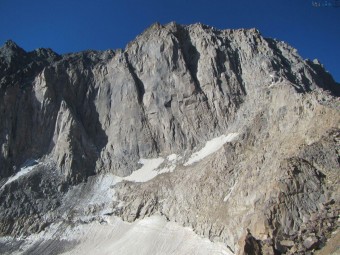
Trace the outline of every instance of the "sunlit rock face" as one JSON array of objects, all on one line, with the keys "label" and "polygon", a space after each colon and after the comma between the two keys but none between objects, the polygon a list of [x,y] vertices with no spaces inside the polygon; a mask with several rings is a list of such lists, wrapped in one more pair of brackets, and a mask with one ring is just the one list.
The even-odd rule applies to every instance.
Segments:
[{"label": "sunlit rock face", "polygon": [[[185,26],[172,23],[166,25],[154,24],[140,35],[123,50],[91,51],[60,55],[47,48],[26,52],[10,40],[0,50],[0,215],[1,253],[13,254],[21,249],[36,254],[46,253],[55,254],[66,252],[70,254],[84,250],[89,241],[73,227],[91,232],[93,225],[100,236],[110,231],[113,243],[101,250],[105,253],[117,248],[122,240],[115,238],[117,227],[135,229],[127,232],[133,238],[136,228],[143,220],[156,227],[139,240],[147,246],[151,238],[160,244],[174,237],[164,232],[165,238],[154,238],[161,224],[168,227],[176,221],[176,231],[192,242],[192,246],[179,245],[176,241],[157,253],[152,242],[144,254],[177,254],[195,251],[200,255],[205,248],[211,254],[300,254],[320,248],[337,237],[332,235],[338,227],[339,192],[339,139],[339,86],[319,62],[302,59],[295,49],[283,42],[263,37],[257,29],[220,30],[200,24]],[[180,226],[189,227],[195,232],[185,232]],[[112,222],[112,217],[118,217],[127,222],[121,223],[117,218]],[[57,248],[64,243],[64,249]]]}]

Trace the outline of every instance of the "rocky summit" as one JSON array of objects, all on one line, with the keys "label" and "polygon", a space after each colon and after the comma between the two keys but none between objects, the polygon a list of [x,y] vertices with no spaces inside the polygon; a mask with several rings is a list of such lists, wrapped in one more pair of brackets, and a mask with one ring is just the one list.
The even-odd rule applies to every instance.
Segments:
[{"label": "rocky summit", "polygon": [[91,51],[60,55],[48,48],[27,52],[9,40],[0,49],[0,254],[256,254],[339,254],[340,172],[340,86],[317,60],[304,60],[295,49],[284,42],[264,37],[255,29],[220,30],[201,24],[184,26],[173,23],[162,25],[156,23],[127,45],[124,50]]}]

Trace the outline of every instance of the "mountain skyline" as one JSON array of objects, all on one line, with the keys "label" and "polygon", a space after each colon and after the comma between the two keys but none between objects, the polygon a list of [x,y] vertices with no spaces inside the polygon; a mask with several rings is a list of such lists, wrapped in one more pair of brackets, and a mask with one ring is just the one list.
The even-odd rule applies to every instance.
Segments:
[{"label": "mountain skyline", "polygon": [[46,2],[39,0],[32,2],[18,0],[0,2],[0,45],[11,39],[28,52],[38,48],[50,48],[60,54],[81,51],[89,49],[100,50],[123,48],[147,27],[156,22],[164,24],[174,21],[180,24],[188,24],[200,22],[221,29],[248,28],[257,28],[264,37],[270,37],[287,42],[295,48],[299,49],[299,53],[303,58],[318,59],[332,75],[336,81],[340,82],[340,72],[338,68],[340,32],[339,26],[340,22],[339,8],[316,8],[312,6],[312,1],[244,1],[240,2],[212,0],[207,3],[203,1],[181,1],[161,2],[150,0],[141,2],[133,0],[129,1],[115,1],[103,0],[95,4],[91,0],[70,2],[65,0]]}]

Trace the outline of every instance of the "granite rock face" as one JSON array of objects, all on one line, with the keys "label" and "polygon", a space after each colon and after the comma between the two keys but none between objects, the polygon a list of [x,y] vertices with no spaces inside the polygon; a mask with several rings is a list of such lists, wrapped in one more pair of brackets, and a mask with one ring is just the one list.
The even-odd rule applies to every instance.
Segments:
[{"label": "granite rock face", "polygon": [[[225,243],[231,252],[240,254],[299,254],[322,248],[338,226],[340,192],[339,179],[340,122],[339,103],[340,87],[318,61],[303,60],[293,48],[283,42],[263,37],[256,29],[220,30],[200,24],[185,26],[172,23],[166,25],[154,24],[128,45],[125,50],[91,51],[63,55],[59,55],[48,49],[26,52],[10,40],[0,50],[0,235],[28,235],[42,231],[55,222],[80,222],[83,216],[98,220],[102,209],[129,222],[159,213],[170,220],[192,228],[200,235]],[[165,157],[173,153],[182,156],[173,172],[162,174],[147,182],[130,182],[123,179],[141,167],[138,162],[142,158]],[[218,151],[194,164],[183,164],[193,152],[201,148],[211,139],[228,133],[238,133],[237,139],[227,143]],[[106,175],[113,175],[124,180],[111,183],[115,194],[113,200],[77,208],[76,204],[89,198]],[[37,162],[33,167],[27,163],[33,160]]]}]

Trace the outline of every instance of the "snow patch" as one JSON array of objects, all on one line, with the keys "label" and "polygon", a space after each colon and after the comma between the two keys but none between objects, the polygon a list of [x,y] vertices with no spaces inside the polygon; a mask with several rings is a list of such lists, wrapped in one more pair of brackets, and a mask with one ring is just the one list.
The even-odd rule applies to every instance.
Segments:
[{"label": "snow patch", "polygon": [[18,172],[13,176],[11,176],[3,186],[4,186],[18,179],[22,176],[26,175],[30,172],[37,166],[41,164],[34,160],[31,160],[27,162],[24,167],[23,166],[19,172]]},{"label": "snow patch", "polygon": [[145,159],[141,158],[138,163],[140,163],[144,165],[139,169],[135,171],[130,175],[126,177],[123,178],[124,180],[138,182],[145,182],[150,180],[157,176],[159,172],[155,170],[164,162],[164,158],[160,157],[159,158],[151,159]]},{"label": "snow patch", "polygon": [[237,185],[237,182],[233,183],[235,184],[230,188],[230,191],[226,196],[223,201],[226,202],[227,202],[234,190],[236,185]]},{"label": "snow patch", "polygon": [[152,159],[145,159],[141,158],[138,163],[140,163],[144,165],[139,169],[135,171],[130,175],[126,177],[121,178],[121,180],[131,181],[138,182],[145,182],[150,180],[156,177],[157,175],[165,173],[173,172],[175,169],[177,165],[176,165],[182,158],[182,157],[176,154],[171,154],[166,157],[166,163],[164,167],[163,168],[159,168],[165,161],[165,159],[161,157]]},{"label": "snow patch", "polygon": [[172,154],[168,156],[167,155],[167,160],[171,162],[175,162],[179,161],[182,157],[177,155],[178,154]]},{"label": "snow patch", "polygon": [[183,166],[187,166],[197,162],[210,155],[211,154],[215,153],[217,151],[221,148],[222,148],[225,143],[233,141],[239,134],[240,133],[231,133],[227,135],[223,135],[206,142],[206,145],[199,151],[192,154],[188,161]]}]

